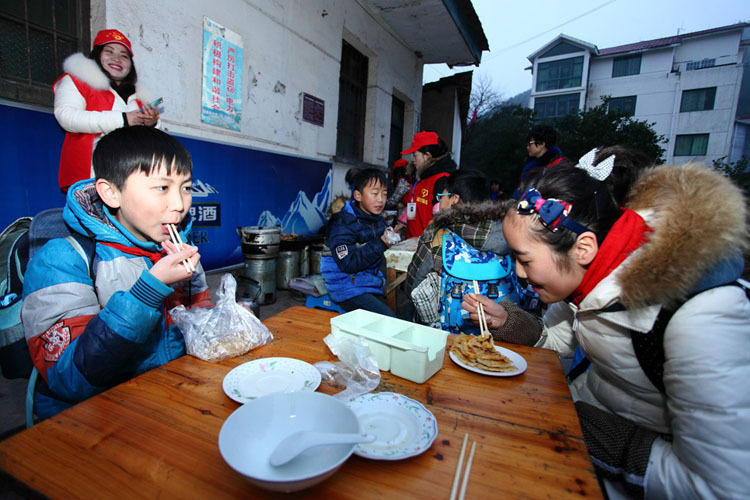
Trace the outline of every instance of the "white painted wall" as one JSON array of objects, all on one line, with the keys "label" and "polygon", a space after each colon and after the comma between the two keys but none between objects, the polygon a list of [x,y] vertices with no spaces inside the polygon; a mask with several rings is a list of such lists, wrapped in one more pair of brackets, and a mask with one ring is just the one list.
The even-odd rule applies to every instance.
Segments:
[{"label": "white painted wall", "polygon": [[[693,160],[708,162],[730,154],[735,114],[742,77],[742,50],[739,45],[740,33],[725,33],[687,40],[678,46],[642,53],[641,74],[623,77],[611,78],[613,57],[594,58],[590,65],[588,108],[600,104],[602,96],[607,95],[614,97],[637,95],[635,119],[649,121],[657,133],[666,137],[669,141],[661,146],[665,148],[665,160],[669,163],[682,163]],[[717,86],[714,110],[679,113],[682,91]],[[675,135],[709,133],[708,154],[699,157],[673,156]],[[699,61],[705,58],[716,58],[716,67],[686,71],[686,62]]]},{"label": "white painted wall", "polygon": [[[391,96],[394,91],[407,103],[403,143],[408,145],[418,120],[416,112],[421,106],[422,61],[362,0],[217,0],[211,3],[200,0],[167,0],[156,2],[145,0],[91,0],[91,33],[106,28],[117,28],[131,39],[140,82],[146,85],[154,96],[164,96],[163,124],[166,130],[182,135],[331,162],[336,151],[336,130],[338,107],[338,82],[342,40],[346,40],[369,57],[369,70],[364,162],[386,166],[390,136]],[[202,30],[204,16],[241,35],[243,40],[242,109],[241,131],[236,132],[200,122]],[[305,92],[325,101],[325,124],[321,127],[302,121],[300,95]],[[333,193],[346,192],[342,177],[348,166],[334,168]]]}]

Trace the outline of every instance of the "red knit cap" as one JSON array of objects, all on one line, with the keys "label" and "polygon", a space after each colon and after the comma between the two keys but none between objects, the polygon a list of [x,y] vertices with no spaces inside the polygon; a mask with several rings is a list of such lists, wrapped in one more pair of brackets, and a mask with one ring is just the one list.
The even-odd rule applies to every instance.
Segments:
[{"label": "red knit cap", "polygon": [[112,29],[98,31],[93,44],[94,47],[111,43],[117,43],[125,47],[132,58],[133,55],[131,43],[119,30]]},{"label": "red knit cap", "polygon": [[400,155],[405,155],[413,153],[418,150],[424,146],[431,145],[438,145],[438,134],[434,132],[424,131],[420,131],[414,135],[412,143],[410,148],[401,152]]}]

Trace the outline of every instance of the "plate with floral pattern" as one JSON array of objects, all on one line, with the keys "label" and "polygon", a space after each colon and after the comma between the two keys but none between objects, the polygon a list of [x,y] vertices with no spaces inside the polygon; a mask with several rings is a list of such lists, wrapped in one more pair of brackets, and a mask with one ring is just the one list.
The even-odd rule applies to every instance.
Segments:
[{"label": "plate with floral pattern", "polygon": [[279,357],[270,357],[258,359],[241,364],[230,371],[223,380],[223,389],[227,396],[236,401],[243,404],[265,395],[280,392],[315,391],[321,383],[321,373],[312,365],[303,361],[291,358]]},{"label": "plate with floral pattern", "polygon": [[354,454],[366,458],[384,460],[398,460],[418,455],[429,449],[438,434],[437,423],[434,415],[419,402],[397,393],[386,392],[364,394],[350,401],[349,405],[359,419],[361,433],[376,435],[376,440],[370,443],[360,443],[354,449]]}]

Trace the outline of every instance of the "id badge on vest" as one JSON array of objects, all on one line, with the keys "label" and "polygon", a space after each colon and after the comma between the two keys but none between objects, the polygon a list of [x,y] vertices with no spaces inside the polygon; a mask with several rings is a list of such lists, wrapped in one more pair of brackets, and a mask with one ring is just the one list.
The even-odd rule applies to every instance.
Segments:
[{"label": "id badge on vest", "polygon": [[416,216],[417,208],[416,202],[408,202],[406,208],[407,219],[410,220],[414,220],[415,216]]}]

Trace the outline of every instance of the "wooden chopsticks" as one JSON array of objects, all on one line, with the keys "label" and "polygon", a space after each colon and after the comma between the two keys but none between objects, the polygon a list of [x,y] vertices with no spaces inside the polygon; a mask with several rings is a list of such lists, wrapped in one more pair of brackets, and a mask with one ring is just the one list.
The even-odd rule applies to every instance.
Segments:
[{"label": "wooden chopsticks", "polygon": [[[482,338],[486,338],[490,336],[490,333],[487,324],[486,318],[483,307],[481,302],[477,302],[478,308],[478,314],[480,325],[480,332]],[[473,280],[474,293],[478,295],[480,294],[478,284],[476,280]]]},{"label": "wooden chopsticks", "polygon": [[451,491],[450,500],[456,500],[456,494],[458,491],[458,500],[464,500],[466,489],[467,487],[476,446],[476,441],[473,441],[465,469],[463,472],[463,480],[461,481],[460,492],[458,488],[461,477],[461,466],[462,468],[468,437],[468,433],[465,433],[461,450],[455,473]]},{"label": "wooden chopsticks", "polygon": [[[179,251],[182,251],[184,244],[178,231],[174,224],[165,224],[170,234],[171,241],[173,242]],[[195,272],[195,267],[190,259],[185,259],[183,263],[188,273]]]}]

